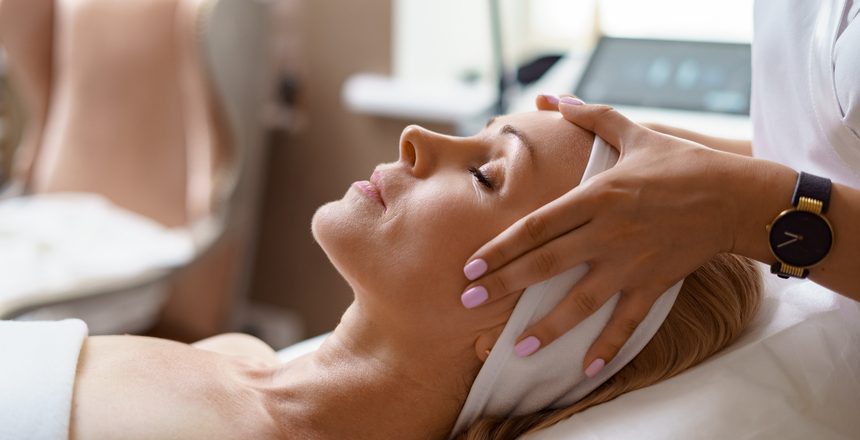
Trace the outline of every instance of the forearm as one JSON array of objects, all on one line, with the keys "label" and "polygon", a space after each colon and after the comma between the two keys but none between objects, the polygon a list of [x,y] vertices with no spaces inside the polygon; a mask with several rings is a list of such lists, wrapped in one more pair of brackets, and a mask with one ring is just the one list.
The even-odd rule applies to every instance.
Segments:
[{"label": "forearm", "polygon": [[730,139],[707,135],[700,133],[676,127],[655,123],[642,124],[652,130],[665,134],[694,142],[716,150],[746,156],[751,156],[751,141],[747,140]]},{"label": "forearm", "polygon": [[[770,249],[766,227],[783,211],[791,207],[791,198],[799,172],[782,165],[759,159],[735,157],[731,159],[734,176],[728,177],[729,181],[727,195],[733,199],[734,235],[732,252],[772,265],[776,260]],[[810,279],[832,290],[856,300],[860,300],[860,234],[860,191],[843,185],[833,184],[829,210],[826,215],[834,231],[834,240],[830,253],[820,264],[810,269]]]}]

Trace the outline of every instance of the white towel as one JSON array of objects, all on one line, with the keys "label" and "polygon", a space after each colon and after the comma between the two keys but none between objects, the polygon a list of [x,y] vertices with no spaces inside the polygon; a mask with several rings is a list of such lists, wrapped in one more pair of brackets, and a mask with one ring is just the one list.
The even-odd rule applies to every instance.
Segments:
[{"label": "white towel", "polygon": [[[588,265],[582,264],[544,282],[528,287],[520,298],[500,336],[474,382],[452,432],[452,437],[468,427],[482,416],[506,416],[527,414],[547,408],[556,408],[568,406],[582,398],[607,380],[635,357],[650,340],[662,324],[672,307],[682,284],[679,282],[663,294],[652,307],[649,313],[617,355],[593,378],[585,377],[582,366],[586,352],[608,322],[620,295],[612,297],[602,308],[559,339],[527,358],[521,358],[514,354],[515,339],[527,328],[541,319],[565,297],[571,288],[588,270]],[[590,158],[582,178],[582,182],[614,166],[618,159],[617,151],[596,136]]]},{"label": "white towel", "polygon": [[56,322],[34,322],[0,321],[0,439],[57,440],[68,440],[72,398],[79,353],[89,331],[82,320],[70,319]]},{"label": "white towel", "polygon": [[48,294],[90,287],[109,286],[149,272],[184,265],[194,256],[194,244],[188,231],[181,229],[168,229],[154,221],[119,207],[100,195],[81,193],[50,193],[33,196],[12,198],[0,201],[0,266],[3,274],[0,278],[0,302],[24,297]]}]

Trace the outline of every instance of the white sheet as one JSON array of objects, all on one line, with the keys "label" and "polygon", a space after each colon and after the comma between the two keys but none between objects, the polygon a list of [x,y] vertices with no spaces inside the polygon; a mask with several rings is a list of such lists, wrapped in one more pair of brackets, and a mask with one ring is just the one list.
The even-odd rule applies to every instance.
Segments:
[{"label": "white sheet", "polygon": [[[635,438],[639,440],[690,439],[860,439],[860,304],[807,281],[780,280],[768,274],[765,278],[765,298],[760,312],[747,332],[732,346],[700,365],[668,381],[624,395],[610,402],[594,407],[548,429],[525,437],[529,440],[601,440]],[[323,335],[287,348],[279,353],[284,362],[314,350],[325,339]]]},{"label": "white sheet", "polygon": [[636,438],[643,440],[675,438],[714,439],[860,439],[860,305],[810,282],[786,282],[767,276],[767,292],[761,312],[748,332],[732,346],[700,365],[672,379],[645,389],[626,394],[612,401],[578,414],[564,422],[527,438],[531,440],[579,440]]},{"label": "white sheet", "polygon": [[285,363],[314,351],[319,347],[330,333],[326,333],[294,344],[278,351],[277,355],[281,362]]},{"label": "white sheet", "polygon": [[74,319],[54,322],[32,322],[0,321],[0,439],[63,440],[68,438],[72,398],[78,359],[83,342],[87,336],[87,325],[82,321]]}]

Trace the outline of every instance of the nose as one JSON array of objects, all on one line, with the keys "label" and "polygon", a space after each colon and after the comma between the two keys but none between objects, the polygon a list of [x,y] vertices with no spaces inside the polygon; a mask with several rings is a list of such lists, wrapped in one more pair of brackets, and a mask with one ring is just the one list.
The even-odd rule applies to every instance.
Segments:
[{"label": "nose", "polygon": [[435,154],[435,150],[433,146],[436,137],[440,136],[422,127],[415,125],[410,125],[405,128],[401,134],[399,146],[400,154],[400,161],[410,168],[413,174],[417,177],[426,177],[431,171],[436,160]]},{"label": "nose", "polygon": [[403,130],[400,140],[400,163],[408,167],[414,176],[420,178],[428,177],[441,168],[454,167],[463,167],[466,162],[474,160],[476,156],[485,155],[488,145],[476,138],[456,137],[438,133],[416,125],[410,125]]}]

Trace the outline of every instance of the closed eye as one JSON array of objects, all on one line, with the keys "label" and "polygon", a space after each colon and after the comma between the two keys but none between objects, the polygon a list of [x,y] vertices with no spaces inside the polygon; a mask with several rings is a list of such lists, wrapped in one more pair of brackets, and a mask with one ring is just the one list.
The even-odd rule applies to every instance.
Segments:
[{"label": "closed eye", "polygon": [[476,180],[490,190],[494,190],[494,184],[492,180],[479,169],[475,167],[470,167],[469,169],[470,173],[476,178]]}]

